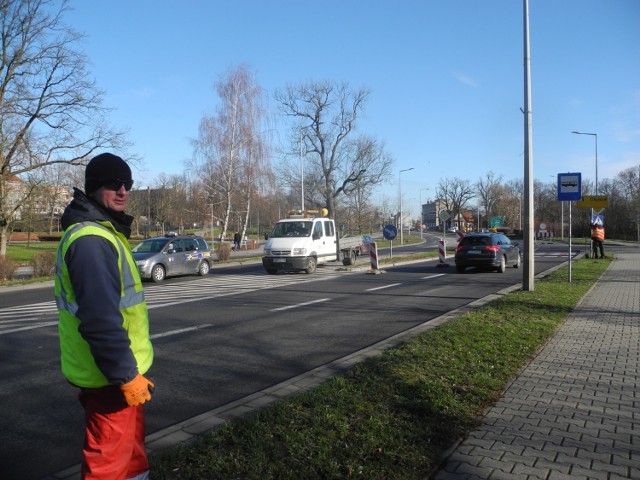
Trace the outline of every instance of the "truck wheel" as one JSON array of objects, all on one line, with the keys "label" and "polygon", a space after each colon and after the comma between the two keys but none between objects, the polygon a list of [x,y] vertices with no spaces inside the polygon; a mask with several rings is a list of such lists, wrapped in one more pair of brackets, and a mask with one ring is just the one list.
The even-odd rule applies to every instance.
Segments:
[{"label": "truck wheel", "polygon": [[355,251],[351,250],[348,256],[344,258],[343,259],[343,265],[347,266],[351,265],[355,265],[356,263],[357,256]]},{"label": "truck wheel", "polygon": [[307,274],[311,274],[315,272],[316,271],[317,263],[316,259],[313,257],[309,257],[308,262],[308,266],[306,270],[305,270]]}]

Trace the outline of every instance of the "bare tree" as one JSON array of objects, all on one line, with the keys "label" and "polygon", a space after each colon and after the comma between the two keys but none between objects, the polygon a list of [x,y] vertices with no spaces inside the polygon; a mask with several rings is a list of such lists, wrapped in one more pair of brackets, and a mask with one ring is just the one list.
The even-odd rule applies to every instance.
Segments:
[{"label": "bare tree", "polygon": [[[7,203],[10,178],[56,163],[81,164],[99,148],[120,148],[124,143],[124,133],[114,131],[106,126],[105,117],[108,110],[102,106],[103,96],[87,73],[85,56],[74,48],[82,36],[63,25],[62,17],[67,8],[67,0],[6,0],[0,2],[0,154],[0,240],[0,255],[6,255],[6,233],[14,219],[15,206]],[[19,203],[25,198],[13,198]]]},{"label": "bare tree", "polygon": [[470,181],[456,178],[445,178],[440,180],[436,188],[436,197],[450,212],[453,219],[458,218],[461,222],[464,216],[462,211],[470,200],[476,196]]},{"label": "bare tree", "polygon": [[[495,205],[501,197],[503,190],[501,183],[502,181],[502,176],[496,176],[494,172],[491,171],[486,174],[484,178],[480,178],[476,184],[478,190],[478,194],[485,210],[485,216],[487,223],[487,227],[489,227],[488,223],[493,211]],[[482,226],[478,225],[479,229]]]},{"label": "bare tree", "polygon": [[[222,235],[226,235],[232,213],[239,214],[244,212],[245,226],[248,221],[252,196],[255,191],[259,176],[265,171],[266,149],[264,141],[260,133],[260,123],[263,115],[259,102],[262,90],[255,85],[253,76],[245,66],[230,71],[216,83],[216,91],[221,102],[215,114],[204,116],[200,124],[198,139],[194,143],[197,158],[206,177],[203,182],[212,204],[219,198],[222,205],[223,230]],[[243,207],[234,209],[234,205]]]},{"label": "bare tree", "polygon": [[[364,108],[369,92],[365,87],[353,92],[346,83],[326,82],[311,82],[297,86],[288,86],[282,91],[276,92],[275,96],[284,115],[293,118],[295,124],[292,128],[292,152],[296,152],[301,148],[303,161],[308,164],[304,167],[305,175],[309,171],[316,181],[312,183],[305,180],[305,184],[313,187],[305,190],[305,198],[310,197],[315,203],[322,202],[320,206],[327,207],[330,217],[336,214],[336,200],[342,195],[348,195],[358,189],[365,189],[379,184],[390,175],[392,161],[384,149],[384,145],[363,135],[350,142],[349,137],[356,127],[357,121]],[[296,179],[296,173],[291,169],[290,179]]]},{"label": "bare tree", "polygon": [[503,195],[501,195],[499,200],[494,205],[495,209],[506,217],[506,221],[507,225],[511,225],[514,229],[522,230],[522,225],[524,190],[524,181],[520,179],[518,180],[512,180],[508,182],[502,187]]},{"label": "bare tree", "polygon": [[267,143],[262,128],[265,117],[265,111],[262,104],[263,96],[262,89],[256,85],[253,75],[244,67],[240,67],[237,71],[246,77],[247,81],[245,96],[245,114],[243,134],[247,138],[241,153],[241,168],[239,172],[240,190],[243,194],[244,208],[244,219],[240,238],[246,238],[247,229],[252,209],[252,201],[261,186],[272,182],[272,173],[269,168],[269,157]]},{"label": "bare tree", "polygon": [[39,210],[45,214],[49,221],[49,235],[53,232],[54,221],[56,216],[60,217],[71,197],[72,186],[77,168],[66,164],[52,164],[30,173],[29,178],[37,183],[38,186],[35,192],[36,202],[40,207]]},{"label": "bare tree", "polygon": [[347,171],[359,172],[364,171],[364,175],[355,182],[345,182],[337,189],[345,194],[347,204],[351,211],[346,218],[355,220],[355,228],[359,233],[370,231],[374,222],[376,212],[371,201],[374,188],[384,180],[388,179],[391,171],[392,159],[385,151],[384,146],[379,144],[376,140],[366,136],[359,136],[348,142],[351,152],[347,161],[348,169],[340,173],[344,176]]}]

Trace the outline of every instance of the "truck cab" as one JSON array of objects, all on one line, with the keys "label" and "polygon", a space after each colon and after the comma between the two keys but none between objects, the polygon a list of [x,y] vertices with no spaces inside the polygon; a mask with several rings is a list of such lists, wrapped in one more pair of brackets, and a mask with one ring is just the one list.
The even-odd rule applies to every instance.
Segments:
[{"label": "truck cab", "polygon": [[282,219],[275,224],[264,247],[263,265],[268,274],[274,274],[281,270],[315,272],[317,264],[338,260],[337,238],[334,220],[324,217],[307,217],[303,215],[294,215],[298,218]]}]

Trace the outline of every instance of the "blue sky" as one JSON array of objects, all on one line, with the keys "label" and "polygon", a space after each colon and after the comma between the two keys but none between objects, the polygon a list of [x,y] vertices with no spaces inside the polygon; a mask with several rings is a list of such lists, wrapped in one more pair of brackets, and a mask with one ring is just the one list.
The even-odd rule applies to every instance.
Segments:
[{"label": "blue sky", "polygon": [[[181,174],[192,155],[191,140],[196,137],[200,117],[215,110],[217,99],[212,85],[229,69],[245,63],[255,72],[258,83],[267,91],[271,109],[275,112],[274,90],[310,80],[346,81],[355,89],[365,85],[372,92],[358,131],[382,139],[395,160],[393,182],[380,189],[379,196],[397,202],[399,170],[414,168],[402,174],[403,204],[418,216],[418,203],[432,195],[440,178],[457,176],[474,182],[491,170],[505,180],[522,179],[524,169],[523,68],[523,2],[519,0],[295,0],[182,0],[111,0],[107,2],[72,0],[64,22],[88,36],[81,48],[89,58],[91,74],[106,93],[106,104],[115,109],[110,118],[115,126],[129,128],[134,152],[142,157],[146,167],[136,173],[137,187],[148,186],[159,173]],[[560,172],[582,172],[583,179],[595,180],[595,137],[570,134],[573,130],[598,134],[598,179],[612,178],[620,171],[640,164],[640,0],[529,0],[532,90],[533,163],[535,179],[552,183]]]}]

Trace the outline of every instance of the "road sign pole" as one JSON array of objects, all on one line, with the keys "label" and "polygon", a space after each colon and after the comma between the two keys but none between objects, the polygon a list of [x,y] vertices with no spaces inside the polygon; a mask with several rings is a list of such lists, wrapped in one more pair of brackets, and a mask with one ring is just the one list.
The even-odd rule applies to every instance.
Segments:
[{"label": "road sign pole", "polygon": [[568,278],[570,284],[572,281],[572,217],[571,202],[569,202],[569,229],[568,233],[569,239],[569,263]]}]

